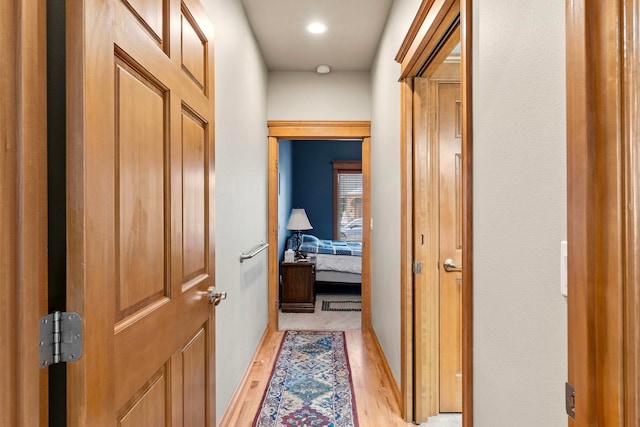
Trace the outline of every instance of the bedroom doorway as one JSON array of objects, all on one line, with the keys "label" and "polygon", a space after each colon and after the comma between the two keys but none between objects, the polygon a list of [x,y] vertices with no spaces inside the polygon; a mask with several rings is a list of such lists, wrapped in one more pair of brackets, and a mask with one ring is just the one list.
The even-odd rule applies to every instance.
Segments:
[{"label": "bedroom doorway", "polygon": [[[346,325],[360,325],[362,330],[370,330],[370,227],[364,225],[370,224],[370,122],[359,121],[319,122],[312,121],[296,122],[269,121],[269,177],[268,181],[269,219],[269,245],[276,250],[269,251],[268,325],[271,330],[304,326],[303,322],[318,322],[328,328],[333,327],[328,322],[345,313]],[[331,194],[330,206],[323,207],[330,211],[328,219],[316,217],[307,218],[314,228],[305,232],[301,248],[308,258],[296,263],[282,263],[283,250],[293,245],[284,238],[289,232],[286,227],[292,208],[305,208],[305,206],[280,206],[280,193],[285,190],[281,171],[291,160],[284,157],[280,159],[280,144],[300,143],[319,144],[321,141],[357,145],[361,157],[359,162],[361,179],[360,188],[353,175],[348,177],[349,190],[360,190],[360,198],[343,194],[343,219],[351,219],[350,223],[340,224],[336,228],[353,237],[332,243],[323,241],[335,236],[335,217],[341,210],[333,207],[336,187],[332,179],[318,188],[309,188],[305,193],[314,194],[320,189]],[[346,251],[354,255],[360,254],[361,273],[357,275],[349,269],[342,271],[322,271],[325,263],[336,261],[341,263],[357,257],[340,256]],[[280,313],[281,299],[290,311],[307,313],[301,315],[294,313]],[[355,301],[361,297],[361,312],[350,312],[358,305],[348,301]],[[343,295],[323,301],[325,294],[333,294],[337,290]],[[344,164],[336,162],[330,168],[345,168]],[[321,254],[315,253],[313,247],[323,247]],[[314,204],[309,198],[303,200],[301,204]],[[354,163],[350,163],[350,172],[354,172]],[[360,233],[361,243],[357,239],[354,233]],[[287,286],[293,282],[297,283],[295,287]],[[321,310],[323,302],[328,310]],[[360,217],[349,218],[357,213]],[[322,242],[313,234],[318,234]],[[333,178],[335,171],[330,170]],[[356,282],[362,283],[358,288]]]}]

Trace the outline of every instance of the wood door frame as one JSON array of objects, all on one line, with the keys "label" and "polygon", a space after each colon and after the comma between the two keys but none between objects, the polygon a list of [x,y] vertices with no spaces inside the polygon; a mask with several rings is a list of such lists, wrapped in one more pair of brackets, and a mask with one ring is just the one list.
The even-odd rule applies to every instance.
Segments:
[{"label": "wood door frame", "polygon": [[624,249],[625,253],[624,269],[625,284],[623,296],[624,328],[623,368],[624,372],[624,403],[625,427],[640,426],[640,155],[639,151],[640,125],[637,120],[640,109],[640,78],[640,27],[633,27],[633,22],[638,22],[636,17],[640,16],[640,2],[636,0],[625,0],[624,5],[624,58],[623,97],[624,123],[629,124],[623,129],[624,175],[624,205],[630,206],[624,224],[626,232]]},{"label": "wood door frame", "polygon": [[0,350],[0,361],[6,373],[2,375],[2,397],[0,401],[0,424],[20,426],[48,426],[48,369],[41,369],[39,353],[39,318],[46,314],[48,305],[47,240],[47,182],[46,27],[46,1],[12,0],[2,3],[0,17],[0,48],[3,53],[2,70],[0,81],[0,109],[3,120],[0,130],[2,145],[0,153],[0,299],[2,303],[1,318],[3,326],[2,340],[5,344]]},{"label": "wood door frame", "polygon": [[414,101],[414,77],[420,75],[428,63],[439,58],[443,53],[439,51],[440,43],[446,38],[455,22],[459,19],[461,35],[461,90],[463,107],[462,139],[463,209],[463,242],[462,309],[463,423],[464,427],[471,427],[473,422],[473,296],[472,281],[473,277],[472,180],[472,120],[471,59],[472,27],[471,12],[472,0],[423,0],[395,59],[402,65],[400,78],[402,103],[401,108],[401,293],[401,379],[402,409],[405,420],[412,421],[414,411],[413,398],[414,381],[413,362],[413,276],[412,268],[413,254],[413,172],[412,161],[414,153],[413,137],[415,129],[413,121]]},{"label": "wood door frame", "polygon": [[640,2],[633,0],[610,2],[567,0],[567,165],[568,301],[568,380],[575,388],[575,420],[569,418],[568,426],[583,427],[598,425],[636,427],[640,419],[639,373],[640,361],[640,234],[640,157],[638,151],[638,124],[640,83],[637,77],[640,54],[640,29],[633,24],[640,12]]},{"label": "wood door frame", "polygon": [[[416,422],[425,422],[427,417],[437,415],[440,410],[440,306],[440,279],[442,270],[439,265],[440,257],[440,144],[435,123],[439,118],[438,102],[438,92],[441,84],[460,83],[460,61],[455,64],[433,63],[440,66],[435,76],[432,67],[428,67],[420,79],[414,79],[414,104],[413,125],[415,129],[413,143],[414,188],[417,195],[413,197],[414,238],[417,234],[416,229],[425,230],[423,243],[417,244],[414,239],[413,258],[423,262],[422,274],[418,280],[413,279],[414,311],[414,393],[425,387],[422,393],[432,397],[427,401],[422,401],[418,396],[414,396],[414,416]],[[431,366],[424,372],[416,367],[421,359]],[[445,43],[446,49],[450,52],[458,41],[459,37],[450,37],[455,43]],[[420,210],[426,212],[419,225],[415,223],[416,216]],[[418,176],[423,170],[426,174]]]},{"label": "wood door frame", "polygon": [[278,238],[278,146],[279,140],[342,140],[346,139],[362,141],[363,208],[362,289],[362,329],[364,333],[371,330],[371,268],[370,227],[363,225],[371,223],[371,184],[370,146],[371,126],[370,121],[268,121],[268,227],[269,233],[268,242],[271,249],[268,254],[269,264],[268,293],[268,323],[267,328],[272,331],[278,331],[278,273],[279,269]]}]

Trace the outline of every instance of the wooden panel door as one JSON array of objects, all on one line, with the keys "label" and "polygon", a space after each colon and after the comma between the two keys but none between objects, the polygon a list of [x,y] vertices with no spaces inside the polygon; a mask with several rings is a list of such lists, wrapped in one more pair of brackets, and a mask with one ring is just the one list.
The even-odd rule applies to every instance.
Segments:
[{"label": "wooden panel door", "polygon": [[81,361],[68,365],[68,426],[209,426],[215,424],[214,385],[214,307],[205,295],[208,287],[214,284],[214,232],[213,211],[214,154],[213,29],[198,0],[68,0],[67,9],[68,189],[68,308],[83,315],[85,347]]},{"label": "wooden panel door", "polygon": [[461,264],[462,248],[461,231],[461,176],[460,75],[460,62],[454,59],[449,59],[426,69],[424,77],[415,78],[413,82],[413,126],[414,130],[413,159],[413,249],[414,259],[422,263],[422,272],[413,275],[414,287],[414,359],[414,421],[423,422],[441,412],[460,412],[456,402],[461,399],[461,391],[456,384],[447,381],[460,381],[461,366],[454,367],[455,362],[461,362],[461,349],[458,345],[461,331],[461,295],[455,292],[461,291],[460,272],[444,273],[442,262],[450,257],[457,265]]},{"label": "wooden panel door", "polygon": [[437,99],[438,105],[439,163],[440,176],[439,180],[440,270],[440,412],[461,412],[462,406],[462,271],[446,271],[442,264],[447,260],[451,260],[460,268],[462,259],[462,220],[461,137],[462,133],[460,83],[439,83]]}]

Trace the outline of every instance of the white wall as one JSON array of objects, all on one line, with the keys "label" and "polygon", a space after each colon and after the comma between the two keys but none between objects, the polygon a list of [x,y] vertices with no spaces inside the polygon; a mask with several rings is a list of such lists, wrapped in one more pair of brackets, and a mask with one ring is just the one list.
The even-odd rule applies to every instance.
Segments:
[{"label": "white wall", "polygon": [[372,215],[374,222],[372,235],[372,324],[397,382],[399,385],[401,364],[400,353],[400,189],[401,185],[400,170],[400,87],[398,80],[400,73],[400,66],[394,59],[420,4],[420,0],[396,0],[392,8],[385,32],[382,38],[372,71],[372,117],[371,162]]},{"label": "white wall", "polygon": [[559,244],[566,237],[565,60],[565,4],[558,1],[514,2],[510,0],[475,0],[474,5],[474,77],[473,81],[474,141],[474,405],[476,426],[507,426],[512,425],[538,427],[567,425],[564,410],[564,383],[567,377],[567,334],[566,301],[559,292]]},{"label": "white wall", "polygon": [[268,120],[371,120],[371,81],[369,72],[332,72],[324,75],[313,72],[295,72],[273,71],[269,73],[268,86]]},{"label": "white wall", "polygon": [[267,71],[240,2],[236,0],[204,0],[204,4],[215,25],[215,62],[216,150],[215,154],[216,172],[215,180],[216,196],[215,206],[216,226],[216,287],[228,292],[228,299],[220,304],[216,310],[216,404],[218,422],[248,366],[266,326],[267,320],[267,298],[268,268],[266,251],[251,260],[240,264],[238,255],[267,239],[267,150],[266,103]]}]

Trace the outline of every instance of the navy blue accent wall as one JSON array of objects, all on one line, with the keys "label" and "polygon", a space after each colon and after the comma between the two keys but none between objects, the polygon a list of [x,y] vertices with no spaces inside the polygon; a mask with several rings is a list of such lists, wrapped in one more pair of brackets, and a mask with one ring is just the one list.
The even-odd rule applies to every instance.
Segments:
[{"label": "navy blue accent wall", "polygon": [[286,240],[292,233],[286,227],[292,207],[292,141],[286,140],[279,140],[278,168],[279,173],[278,194],[278,251],[280,262],[284,258],[283,254],[285,249]]},{"label": "navy blue accent wall", "polygon": [[305,209],[313,230],[309,230],[308,234],[312,234],[322,239],[333,239],[333,170],[332,161],[338,160],[347,161],[362,161],[362,146],[361,141],[293,141],[292,157],[293,163],[292,173],[293,181],[292,202],[291,207]]}]

